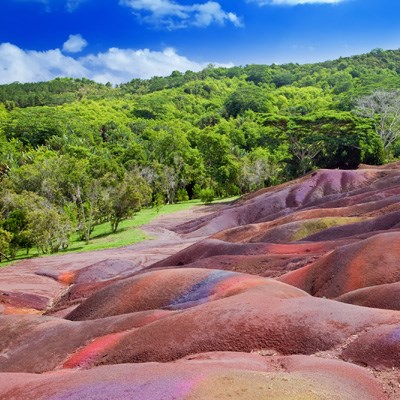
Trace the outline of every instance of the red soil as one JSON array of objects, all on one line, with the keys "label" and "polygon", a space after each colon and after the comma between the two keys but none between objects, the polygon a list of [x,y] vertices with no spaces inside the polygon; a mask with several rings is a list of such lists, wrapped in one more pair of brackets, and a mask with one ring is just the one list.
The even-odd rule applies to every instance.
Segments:
[{"label": "red soil", "polygon": [[386,397],[378,382],[367,372],[363,369],[344,362],[318,359],[309,357],[264,357],[254,354],[232,353],[208,353],[166,364],[153,363],[116,365],[99,367],[84,371],[58,372],[39,376],[28,374],[16,374],[9,380],[0,383],[0,399],[23,399],[27,400],[64,399],[74,400],[89,399],[145,399],[160,400],[173,399],[177,400],[192,399],[202,400],[217,399],[236,399],[255,400],[261,398],[295,400],[303,397],[312,400],[328,399],[369,400],[382,400]]},{"label": "red soil", "polygon": [[384,284],[360,289],[347,293],[336,298],[336,300],[347,303],[361,306],[385,309],[400,310],[400,282],[396,282],[391,284]]},{"label": "red soil", "polygon": [[281,276],[279,280],[297,287],[315,296],[322,297],[335,298],[349,292],[362,288],[377,285],[400,282],[400,232],[377,234],[364,240],[338,248],[312,264]]},{"label": "red soil", "polygon": [[[400,352],[400,163],[381,167],[364,167],[358,171],[321,170],[289,183],[257,192],[228,206],[220,205],[214,209],[200,208],[173,216],[164,217],[147,228],[158,239],[120,249],[34,259],[0,270],[0,395],[0,399],[132,399],[281,399],[400,399]],[[340,218],[340,226],[326,228],[323,218]],[[358,217],[357,223],[345,217]]]}]

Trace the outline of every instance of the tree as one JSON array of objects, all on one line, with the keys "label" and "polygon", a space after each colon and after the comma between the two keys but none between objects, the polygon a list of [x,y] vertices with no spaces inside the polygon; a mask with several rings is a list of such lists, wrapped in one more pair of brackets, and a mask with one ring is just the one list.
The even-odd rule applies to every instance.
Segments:
[{"label": "tree", "polygon": [[400,91],[391,91],[377,90],[371,94],[360,98],[356,103],[355,112],[361,116],[370,118],[374,120],[374,125],[376,133],[381,137],[385,151],[400,137]]},{"label": "tree", "polygon": [[64,249],[68,247],[71,230],[70,222],[66,216],[60,214],[53,208],[49,208],[47,209],[41,209],[30,212],[27,217],[28,221],[27,231],[30,239],[35,245],[39,252],[45,253],[52,252],[50,253],[58,252],[60,248]]},{"label": "tree", "polygon": [[239,184],[241,188],[242,192],[248,192],[260,189],[265,186],[276,183],[280,172],[279,166],[274,157],[267,149],[257,148],[247,155],[242,159],[241,170],[239,180]]},{"label": "tree", "polygon": [[22,208],[18,208],[9,213],[7,218],[3,221],[3,228],[12,234],[12,238],[10,242],[10,253],[13,259],[16,255],[19,248],[25,248],[29,253],[29,250],[33,245],[32,241],[31,241],[27,232],[27,210]]},{"label": "tree", "polygon": [[120,222],[132,216],[135,212],[139,211],[142,205],[150,201],[151,197],[151,190],[142,177],[134,173],[126,174],[124,180],[113,189],[110,196],[111,202],[111,210],[110,221],[113,234],[117,231]]},{"label": "tree", "polygon": [[8,259],[9,259],[7,255],[9,251],[10,241],[11,243],[12,238],[12,234],[4,229],[0,228],[0,262],[1,262],[3,258]]},{"label": "tree", "polygon": [[248,84],[238,88],[226,101],[224,105],[225,107],[225,111],[228,117],[231,116],[236,117],[247,110],[251,110],[255,112],[269,112],[272,106],[270,99],[266,90],[259,87],[253,84]]},{"label": "tree", "polygon": [[289,137],[289,150],[293,156],[298,160],[297,169],[300,176],[311,170],[313,166],[313,161],[318,154],[322,151],[322,142],[314,141],[302,141],[302,137],[294,135]]}]

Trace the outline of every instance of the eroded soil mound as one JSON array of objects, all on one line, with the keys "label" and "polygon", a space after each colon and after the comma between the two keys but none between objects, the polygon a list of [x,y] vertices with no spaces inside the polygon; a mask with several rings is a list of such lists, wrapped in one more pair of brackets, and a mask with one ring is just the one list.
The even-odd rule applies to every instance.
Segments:
[{"label": "eroded soil mound", "polygon": [[213,212],[161,220],[149,228],[159,239],[121,249],[33,260],[0,270],[0,399],[132,399],[297,399],[400,399],[400,262],[400,170],[398,164],[373,168],[366,166],[357,171],[321,170],[295,181],[254,193],[230,205],[220,206]]},{"label": "eroded soil mound", "polygon": [[13,380],[0,385],[0,399],[50,400],[115,399],[188,400],[231,399],[238,398],[248,400],[264,399],[295,400],[303,399],[314,400],[352,399],[375,400],[385,399],[384,393],[378,382],[363,369],[344,362],[325,360],[301,356],[287,357],[264,357],[255,354],[233,353],[207,353],[198,355],[173,363],[161,364],[155,363],[129,364],[98,367],[84,371],[58,372],[39,376],[28,374],[15,374]]}]

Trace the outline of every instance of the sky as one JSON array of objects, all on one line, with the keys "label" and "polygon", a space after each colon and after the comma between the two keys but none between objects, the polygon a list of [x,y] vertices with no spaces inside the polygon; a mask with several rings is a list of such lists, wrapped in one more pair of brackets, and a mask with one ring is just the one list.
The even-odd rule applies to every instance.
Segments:
[{"label": "sky", "polygon": [[365,53],[375,48],[400,49],[400,0],[137,0],[0,0],[0,83],[45,81],[61,76],[80,78],[84,77],[103,83],[118,84],[136,78],[146,79],[155,76],[165,76],[176,70],[183,72],[187,70],[198,71],[210,64],[218,66],[228,66],[254,64],[310,63]]}]

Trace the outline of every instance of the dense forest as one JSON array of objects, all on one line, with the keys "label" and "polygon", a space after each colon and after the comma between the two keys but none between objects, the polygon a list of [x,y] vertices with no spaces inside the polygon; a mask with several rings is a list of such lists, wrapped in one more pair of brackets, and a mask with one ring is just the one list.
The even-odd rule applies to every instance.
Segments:
[{"label": "dense forest", "polygon": [[316,168],[356,168],[360,163],[379,164],[400,156],[399,123],[400,50],[390,51],[376,49],[368,54],[314,64],[259,65],[225,68],[209,66],[199,73],[174,71],[169,77],[155,77],[148,80],[135,79],[119,86],[104,85],[85,79],[59,78],[48,82],[1,85],[0,93],[0,257],[13,257],[19,249],[37,248],[41,252],[54,252],[67,246],[71,232],[76,231],[88,242],[94,225],[108,221],[112,230],[116,231],[120,222],[144,206],[154,206],[201,197],[205,199],[241,194],[296,177]]}]

